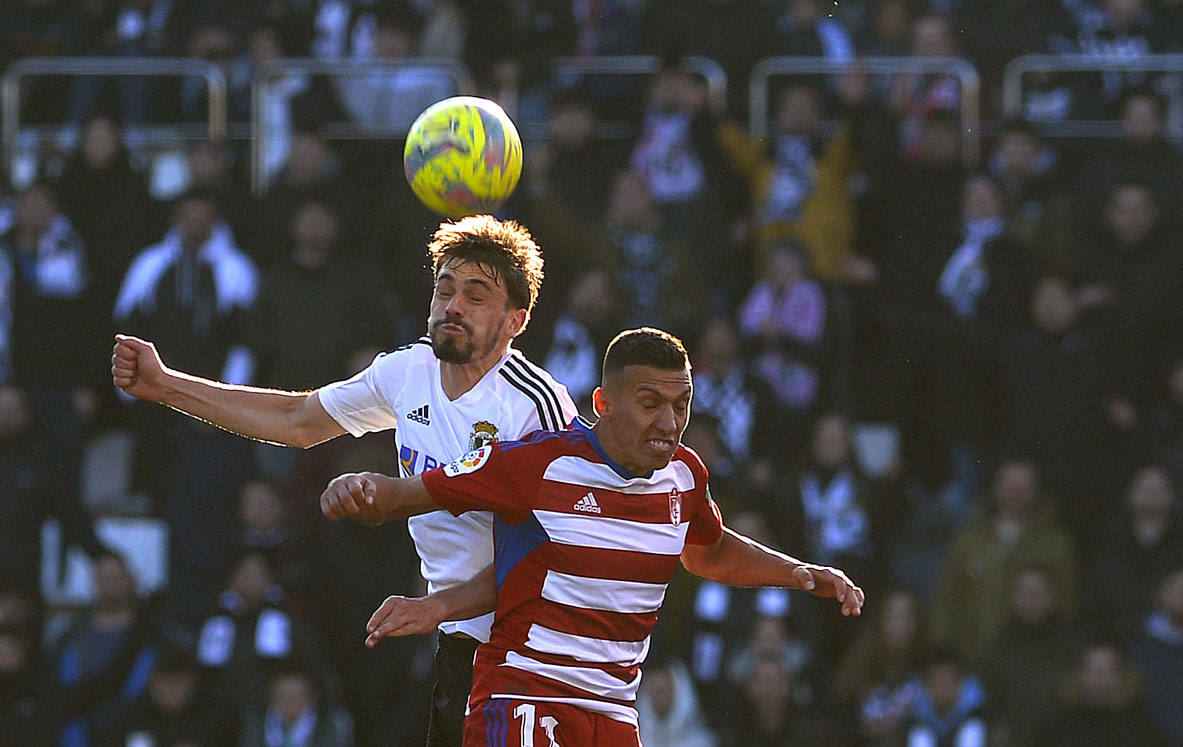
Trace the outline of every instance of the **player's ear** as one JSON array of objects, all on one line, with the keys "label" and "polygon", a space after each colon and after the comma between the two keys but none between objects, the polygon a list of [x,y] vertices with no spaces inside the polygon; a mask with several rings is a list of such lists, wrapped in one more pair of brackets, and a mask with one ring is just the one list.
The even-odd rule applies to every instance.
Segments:
[{"label": "player's ear", "polygon": [[513,338],[519,335],[524,331],[529,319],[529,311],[525,309],[512,309],[509,318],[509,327],[510,337]]},{"label": "player's ear", "polygon": [[605,390],[601,387],[597,387],[593,390],[592,397],[592,404],[594,412],[598,416],[602,416],[606,409],[606,399]]}]

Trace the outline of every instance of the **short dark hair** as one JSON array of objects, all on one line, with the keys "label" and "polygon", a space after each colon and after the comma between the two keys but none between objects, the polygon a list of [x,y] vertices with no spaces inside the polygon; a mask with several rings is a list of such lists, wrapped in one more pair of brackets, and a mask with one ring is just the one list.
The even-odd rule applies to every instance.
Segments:
[{"label": "short dark hair", "polygon": [[454,259],[470,262],[489,268],[506,283],[508,298],[515,308],[531,310],[536,300],[544,276],[542,252],[527,229],[513,221],[501,221],[490,215],[473,215],[454,222],[448,221],[440,225],[428,246],[433,272],[437,275],[443,265]]},{"label": "short dark hair", "polygon": [[602,381],[606,381],[610,376],[620,373],[629,365],[642,365],[669,371],[681,371],[690,365],[686,350],[682,342],[675,336],[667,332],[649,327],[624,330],[610,342],[605,353],[602,370]]}]

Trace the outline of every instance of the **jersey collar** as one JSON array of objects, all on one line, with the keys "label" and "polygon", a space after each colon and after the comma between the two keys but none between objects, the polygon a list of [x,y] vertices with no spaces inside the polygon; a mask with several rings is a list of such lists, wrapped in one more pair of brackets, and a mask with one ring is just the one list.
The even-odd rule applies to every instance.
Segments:
[{"label": "jersey collar", "polygon": [[643,474],[635,474],[614,460],[603,448],[593,428],[593,424],[586,420],[582,415],[578,415],[572,422],[572,427],[583,432],[591,446],[610,468],[621,477],[625,479],[643,478],[648,479],[653,475],[653,470]]}]

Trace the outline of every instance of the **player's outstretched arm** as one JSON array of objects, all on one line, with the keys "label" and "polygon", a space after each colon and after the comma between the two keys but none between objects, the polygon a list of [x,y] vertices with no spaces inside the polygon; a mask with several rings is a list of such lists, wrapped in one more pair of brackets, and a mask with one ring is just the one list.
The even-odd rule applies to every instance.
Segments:
[{"label": "player's outstretched arm", "polygon": [[309,447],[346,432],[326,411],[315,392],[289,392],[226,384],[198,377],[166,367],[152,343],[135,337],[117,334],[112,354],[112,375],[115,385],[130,395],[165,405],[243,436],[288,446]]},{"label": "player's outstretched arm", "polygon": [[864,600],[864,593],[839,569],[802,562],[765,546],[724,526],[722,536],[712,546],[686,544],[681,556],[682,563],[689,572],[720,583],[738,586],[775,586],[802,589],[816,596],[836,599],[841,605],[842,615],[860,615]]},{"label": "player's outstretched arm", "polygon": [[345,473],[331,480],[320,498],[322,513],[331,520],[350,518],[362,523],[375,525],[440,509],[427,490],[421,477],[393,478],[376,472]]},{"label": "player's outstretched arm", "polygon": [[489,565],[473,578],[459,585],[417,598],[398,596],[389,596],[372,615],[366,626],[367,634],[365,645],[372,648],[384,637],[398,637],[428,633],[434,630],[442,623],[449,620],[464,620],[491,612],[495,609],[497,598],[494,565]]}]

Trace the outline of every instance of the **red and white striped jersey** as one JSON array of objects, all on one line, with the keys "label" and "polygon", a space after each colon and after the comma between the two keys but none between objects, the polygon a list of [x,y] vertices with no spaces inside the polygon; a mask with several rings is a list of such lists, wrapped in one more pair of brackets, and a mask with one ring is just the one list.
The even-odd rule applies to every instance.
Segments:
[{"label": "red and white striped jersey", "polygon": [[722,518],[707,489],[707,470],[693,450],[680,445],[669,465],[646,475],[633,475],[606,455],[588,424],[577,419],[568,430],[559,433],[538,431],[522,441],[492,443],[422,477],[437,504],[456,514],[474,510],[494,511],[494,543],[498,600],[490,642],[478,648],[470,708],[490,698],[564,702],[636,724],[635,697],[652,630],[685,543],[712,544],[722,533]]}]

